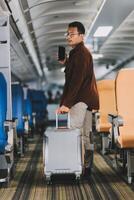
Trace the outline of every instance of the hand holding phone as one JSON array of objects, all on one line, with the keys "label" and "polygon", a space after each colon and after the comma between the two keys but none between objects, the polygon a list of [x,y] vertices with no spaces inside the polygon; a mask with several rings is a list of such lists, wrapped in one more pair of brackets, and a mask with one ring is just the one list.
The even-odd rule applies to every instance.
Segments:
[{"label": "hand holding phone", "polygon": [[66,55],[65,48],[66,47],[60,46],[58,48],[58,61],[62,61],[65,60]]}]

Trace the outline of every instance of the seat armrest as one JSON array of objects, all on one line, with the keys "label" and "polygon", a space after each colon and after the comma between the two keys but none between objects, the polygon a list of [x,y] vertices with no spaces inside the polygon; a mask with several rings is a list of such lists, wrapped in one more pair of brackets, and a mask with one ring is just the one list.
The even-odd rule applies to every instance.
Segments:
[{"label": "seat armrest", "polygon": [[11,120],[5,120],[4,123],[4,125],[6,132],[10,131],[13,127],[13,121]]},{"label": "seat armrest", "polygon": [[35,117],[36,115],[35,111],[34,113],[33,111],[32,116]]},{"label": "seat armrest", "polygon": [[12,145],[8,143],[5,147],[6,154],[7,153],[9,153],[13,151],[13,145]]},{"label": "seat armrest", "polygon": [[113,119],[113,122],[114,126],[119,127],[119,126],[123,126],[123,118],[121,116],[117,116],[117,117]]},{"label": "seat armrest", "polygon": [[100,114],[99,111],[94,111],[96,112],[92,112],[92,114],[95,120],[98,120],[100,118]]},{"label": "seat armrest", "polygon": [[114,114],[108,114],[108,121],[115,126],[120,127],[118,126],[123,126],[123,118],[121,116]]},{"label": "seat armrest", "polygon": [[92,113],[93,121],[92,119],[93,124],[92,122],[92,128],[95,132],[98,131],[99,127],[99,123],[100,115],[99,111],[95,111],[93,112]]},{"label": "seat armrest", "polygon": [[14,124],[13,120],[7,120],[4,122],[4,126],[7,136],[7,143],[8,143],[6,147],[5,146],[5,150],[10,152],[12,150],[14,142],[13,139],[14,141],[13,132]]},{"label": "seat armrest", "polygon": [[112,113],[108,114],[108,122],[113,123],[113,120],[119,116],[116,114],[110,114]]}]

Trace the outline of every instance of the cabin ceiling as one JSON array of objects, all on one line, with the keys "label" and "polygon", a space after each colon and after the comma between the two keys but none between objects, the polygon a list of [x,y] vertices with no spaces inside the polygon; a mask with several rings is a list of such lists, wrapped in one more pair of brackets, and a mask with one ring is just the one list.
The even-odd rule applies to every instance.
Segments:
[{"label": "cabin ceiling", "polygon": [[61,68],[61,67],[57,61],[57,57],[58,45],[62,45],[66,47],[67,48],[66,40],[64,35],[67,29],[68,24],[73,21],[81,21],[85,26],[87,31],[89,29],[94,19],[97,14],[100,7],[103,1],[104,0],[45,0],[47,1],[41,0],[21,0],[22,7],[26,17],[27,23],[30,29],[31,34],[33,41],[36,41],[35,49],[36,47],[40,50],[39,51],[42,63],[44,69],[46,67],[50,70]]},{"label": "cabin ceiling", "polygon": [[[17,0],[11,0],[7,1],[12,13],[13,18],[22,36],[22,39],[25,43],[28,48],[29,42],[28,38],[32,39],[32,48],[34,48],[38,59],[38,63],[40,64],[40,69],[35,65],[36,70],[37,68],[37,74],[33,74],[31,74],[31,78],[35,79],[35,75],[37,75],[37,79],[38,78],[43,76],[48,80],[56,81],[55,80],[54,72],[50,76],[50,71],[55,71],[56,75],[58,70],[59,72],[62,67],[57,60],[57,56],[58,46],[61,45],[65,46],[68,52],[68,49],[64,35],[67,29],[68,24],[73,21],[81,21],[85,26],[87,32],[89,30],[104,0]],[[29,72],[24,77],[24,69],[21,75],[21,67],[19,74],[22,80],[29,80]],[[20,68],[14,64],[14,68],[17,68],[17,72]],[[60,73],[61,79],[62,81],[64,75]],[[26,25],[28,29],[28,33],[25,27],[23,26]]]},{"label": "cabin ceiling", "polygon": [[[92,53],[102,54],[104,56],[96,61],[98,68],[100,64],[115,64],[120,61],[120,62],[134,55],[133,53],[134,47],[134,0],[88,0],[5,0],[1,0],[7,4],[12,14],[13,19],[20,33],[19,43],[20,49],[17,46],[17,56],[14,43],[14,34],[11,32],[11,56],[12,72],[21,80],[25,82],[28,81],[40,79],[52,82],[56,82],[56,77],[61,79],[63,81],[64,74],[60,71],[62,67],[57,61],[57,57],[58,45],[62,45],[66,47],[67,51],[69,50],[67,46],[64,34],[66,32],[68,23],[76,20],[81,22],[85,25],[86,31],[86,43],[92,46]],[[99,26],[113,26],[113,29],[107,37],[101,37],[95,38],[94,33]],[[59,71],[60,77],[58,74]]]},{"label": "cabin ceiling", "polygon": [[123,0],[107,0],[96,21],[89,36],[93,39],[93,35],[98,26],[113,26],[113,30],[112,31],[108,36],[109,37],[102,38],[104,37],[96,38],[98,43],[98,52],[103,55],[103,56],[104,57],[99,59],[99,63],[112,64],[116,64],[124,61],[133,56],[134,56],[134,1],[132,0],[127,0],[129,1]]}]

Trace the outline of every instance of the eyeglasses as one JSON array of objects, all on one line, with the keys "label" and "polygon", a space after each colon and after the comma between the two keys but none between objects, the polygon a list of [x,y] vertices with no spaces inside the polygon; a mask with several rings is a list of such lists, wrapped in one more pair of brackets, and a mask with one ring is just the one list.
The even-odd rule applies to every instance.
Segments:
[{"label": "eyeglasses", "polygon": [[71,38],[75,36],[75,35],[79,35],[81,33],[65,33],[64,35],[66,38],[69,37]]}]

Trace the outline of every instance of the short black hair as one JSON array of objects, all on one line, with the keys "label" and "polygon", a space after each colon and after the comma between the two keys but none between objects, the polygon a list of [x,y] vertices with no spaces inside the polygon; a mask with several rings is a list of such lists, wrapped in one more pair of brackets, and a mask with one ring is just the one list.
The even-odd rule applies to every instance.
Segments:
[{"label": "short black hair", "polygon": [[77,27],[79,33],[84,34],[85,34],[85,29],[84,25],[80,22],[76,21],[72,22],[67,26],[70,27]]}]

